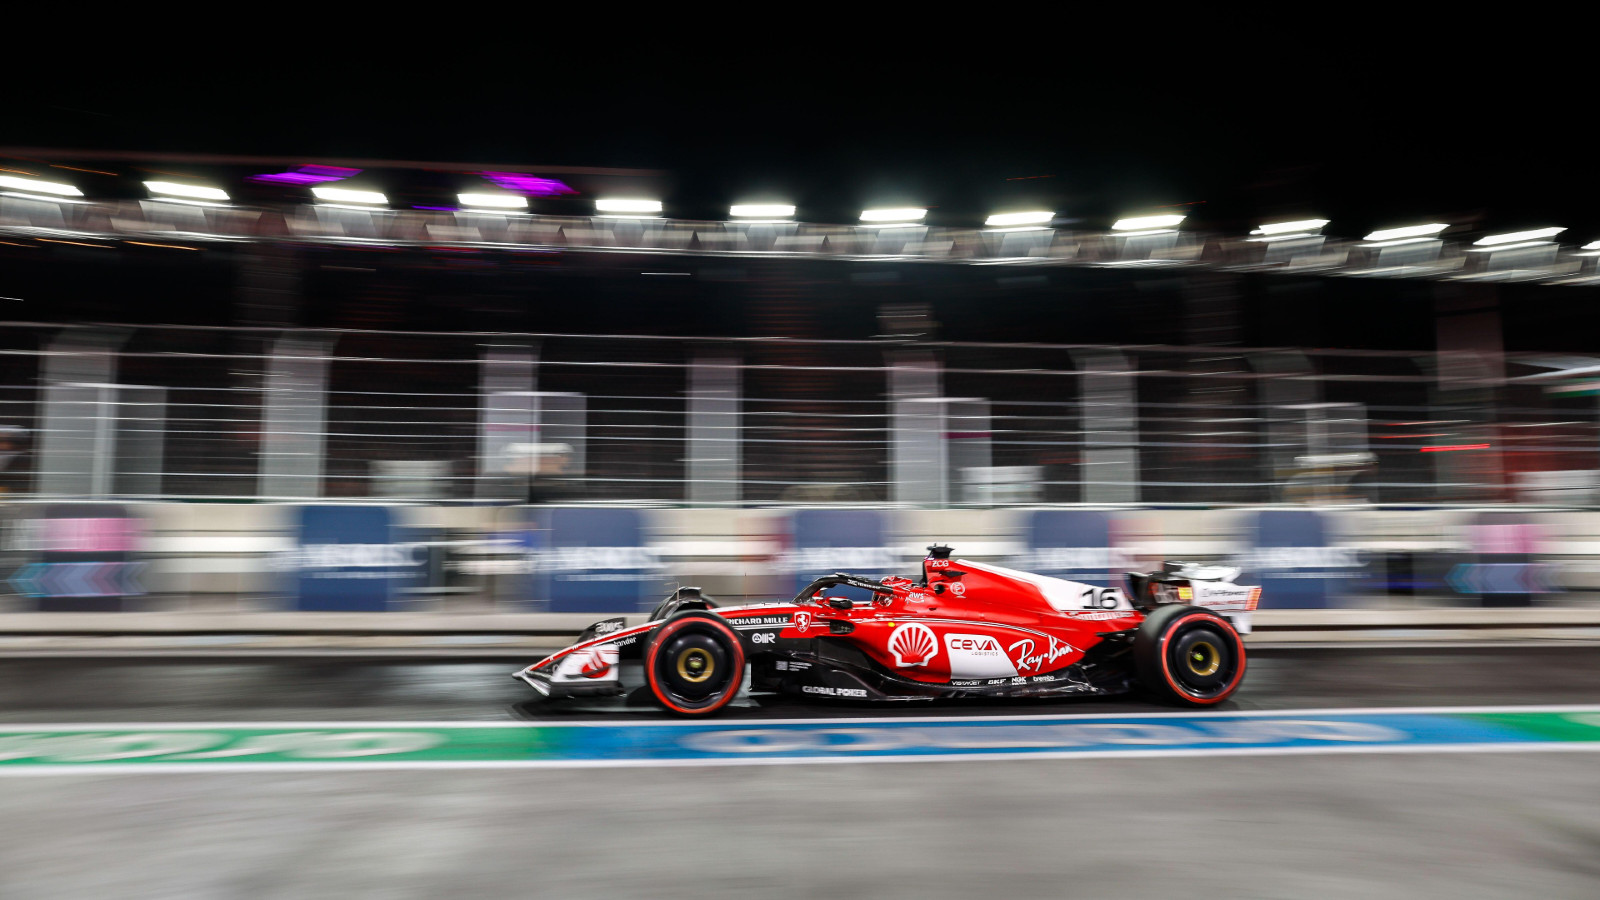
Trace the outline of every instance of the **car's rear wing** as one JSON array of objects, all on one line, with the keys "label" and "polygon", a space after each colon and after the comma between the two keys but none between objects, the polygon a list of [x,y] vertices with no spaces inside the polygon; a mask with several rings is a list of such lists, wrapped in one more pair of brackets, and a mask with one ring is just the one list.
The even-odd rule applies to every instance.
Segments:
[{"label": "car's rear wing", "polygon": [[1164,564],[1163,571],[1151,573],[1128,573],[1127,578],[1127,592],[1131,602],[1138,608],[1149,609],[1161,604],[1180,603],[1208,608],[1227,617],[1241,633],[1249,633],[1251,615],[1258,606],[1262,591],[1261,586],[1239,585],[1233,583],[1240,570],[1231,567],[1203,566],[1187,563],[1169,562]]}]

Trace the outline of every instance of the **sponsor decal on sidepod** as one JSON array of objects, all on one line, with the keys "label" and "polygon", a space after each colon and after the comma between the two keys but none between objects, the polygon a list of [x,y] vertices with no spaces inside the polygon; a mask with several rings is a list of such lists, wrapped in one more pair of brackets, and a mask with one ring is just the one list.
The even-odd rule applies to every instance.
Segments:
[{"label": "sponsor decal on sidepod", "polygon": [[1007,649],[1014,655],[1017,671],[1026,673],[1030,670],[1037,672],[1057,659],[1075,651],[1071,645],[1050,637],[1048,649],[1042,652],[1035,653],[1036,642],[1030,637],[1011,644]]},{"label": "sponsor decal on sidepod", "polygon": [[932,630],[926,626],[916,623],[906,623],[897,627],[891,634],[888,641],[888,649],[894,654],[896,667],[926,666],[931,658],[937,653],[938,645],[937,640]]},{"label": "sponsor decal on sidepod", "polygon": [[1018,671],[995,638],[989,635],[948,633],[943,637],[950,660],[952,678],[976,679],[980,678],[1017,675]]},{"label": "sponsor decal on sidepod", "polygon": [[821,695],[863,699],[867,697],[867,693],[865,689],[838,688],[826,686],[804,685],[800,688],[804,693]]}]

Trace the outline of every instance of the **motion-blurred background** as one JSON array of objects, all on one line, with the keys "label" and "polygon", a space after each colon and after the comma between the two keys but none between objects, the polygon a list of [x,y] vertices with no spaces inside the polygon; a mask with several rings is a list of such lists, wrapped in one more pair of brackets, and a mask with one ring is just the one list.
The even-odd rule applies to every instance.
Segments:
[{"label": "motion-blurred background", "polygon": [[674,584],[698,583],[720,597],[773,597],[816,570],[901,571],[937,539],[968,555],[1094,582],[1169,558],[1234,561],[1267,586],[1264,607],[1585,605],[1600,584],[1600,353],[1592,349],[1600,233],[1562,95],[1534,77],[1463,65],[1451,46],[1351,31],[1372,56],[1324,73],[1284,41],[1146,47],[1074,72],[994,59],[968,73],[941,47],[925,75],[882,53],[855,68],[770,71],[748,47],[701,69],[683,54],[490,58],[471,72],[399,65],[374,81],[374,62],[322,50],[316,65],[292,64],[280,45],[260,89],[241,90],[217,60],[147,50],[102,72],[62,72],[17,91],[0,164],[0,473],[5,492],[6,610],[639,611]]},{"label": "motion-blurred background", "polygon": [[[1600,880],[1594,763],[1597,739],[1600,681],[1600,217],[1593,170],[1592,12],[1581,8],[1212,4],[849,6],[0,9],[0,795],[0,897],[934,897],[938,896],[1595,897]],[[1135,696],[1093,702],[880,706],[743,695],[713,721],[667,723],[649,694],[545,705],[508,677],[604,616],[644,612],[675,586],[699,585],[720,601],[784,598],[821,573],[909,574],[936,540],[961,556],[1096,584],[1173,560],[1228,563],[1261,592],[1243,688],[1220,710],[1174,715]]]}]

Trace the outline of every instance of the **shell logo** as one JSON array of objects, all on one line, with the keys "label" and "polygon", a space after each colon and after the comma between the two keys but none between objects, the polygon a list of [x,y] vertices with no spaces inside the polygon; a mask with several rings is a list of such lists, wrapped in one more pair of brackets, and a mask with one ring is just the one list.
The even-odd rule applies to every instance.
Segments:
[{"label": "shell logo", "polygon": [[901,667],[925,666],[937,652],[938,644],[934,633],[927,626],[914,623],[907,623],[899,626],[890,634],[887,645],[890,652],[894,654],[896,666]]}]

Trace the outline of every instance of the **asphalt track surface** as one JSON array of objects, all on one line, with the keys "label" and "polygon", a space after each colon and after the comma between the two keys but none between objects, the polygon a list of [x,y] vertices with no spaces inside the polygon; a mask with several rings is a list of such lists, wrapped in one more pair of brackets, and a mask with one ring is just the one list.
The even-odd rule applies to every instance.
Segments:
[{"label": "asphalt track surface", "polygon": [[[1050,759],[606,769],[231,771],[0,778],[0,898],[142,897],[839,897],[1600,897],[1600,753],[1515,752]],[[506,677],[519,660],[452,662],[297,660],[99,661],[0,660],[0,720],[18,724],[431,721],[644,722],[662,718],[657,709],[625,702],[552,707],[528,702],[530,690]],[[1235,711],[1600,704],[1600,647],[1256,650]],[[1143,702],[1121,699],[1067,703],[955,704],[893,708],[752,701],[729,711],[729,723],[871,716],[1062,716],[1160,712]]]},{"label": "asphalt track surface", "polygon": [[[480,661],[454,662],[321,658],[254,660],[224,658],[172,662],[156,660],[0,659],[0,722],[41,723],[370,720],[575,720],[658,719],[664,713],[635,692],[630,698],[544,704],[510,673],[535,659],[489,657]],[[1252,650],[1245,683],[1224,709],[1245,710],[1368,707],[1580,704],[1600,702],[1600,646]],[[1134,697],[1059,701],[917,703],[903,706],[754,697],[727,709],[723,719],[948,715],[954,716],[1143,713],[1164,709]]]}]

